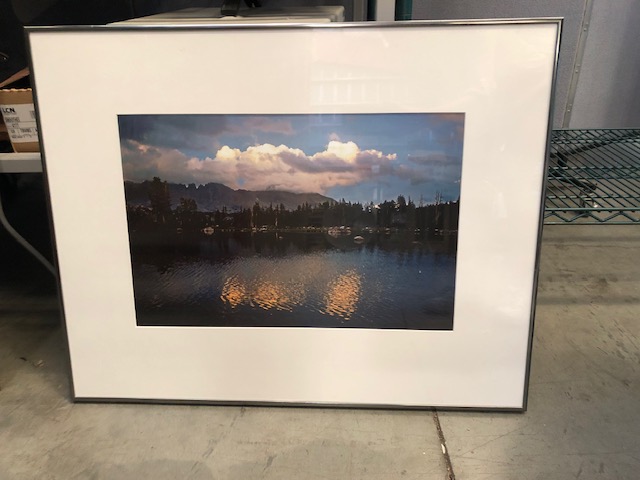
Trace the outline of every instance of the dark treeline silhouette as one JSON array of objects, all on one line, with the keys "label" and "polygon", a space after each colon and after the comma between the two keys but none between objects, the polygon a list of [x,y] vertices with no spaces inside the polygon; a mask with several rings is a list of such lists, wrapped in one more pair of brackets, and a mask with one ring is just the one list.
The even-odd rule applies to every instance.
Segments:
[{"label": "dark treeline silhouette", "polygon": [[155,176],[148,189],[148,205],[133,205],[126,203],[130,231],[155,231],[162,230],[182,233],[195,232],[212,233],[216,230],[235,231],[307,230],[314,231],[325,230],[334,235],[361,232],[377,232],[390,230],[427,232],[431,234],[456,233],[459,214],[459,201],[444,201],[438,193],[432,204],[417,204],[401,195],[394,200],[388,200],[377,205],[348,202],[344,200],[310,204],[306,202],[293,209],[288,209],[282,204],[263,206],[258,202],[251,208],[243,208],[230,211],[225,207],[211,212],[199,210],[195,199],[180,198],[176,208],[171,208],[172,203],[167,182]]}]

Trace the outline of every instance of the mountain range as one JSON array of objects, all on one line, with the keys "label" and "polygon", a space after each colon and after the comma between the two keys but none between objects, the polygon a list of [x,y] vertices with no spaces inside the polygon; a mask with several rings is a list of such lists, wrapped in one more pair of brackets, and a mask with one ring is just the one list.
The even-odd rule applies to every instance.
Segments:
[{"label": "mountain range", "polygon": [[[316,205],[326,202],[336,202],[332,198],[316,193],[295,193],[277,190],[255,191],[240,189],[236,190],[219,183],[211,183],[197,186],[193,184],[189,185],[168,183],[171,205],[172,209],[178,206],[181,198],[195,200],[200,211],[210,211],[221,210],[224,206],[229,212],[253,207],[257,201],[261,207],[277,206],[283,204],[287,210],[294,210],[300,205],[307,204]],[[150,205],[149,194],[151,183],[150,181],[137,182],[125,181],[125,195],[127,203],[131,205]]]}]

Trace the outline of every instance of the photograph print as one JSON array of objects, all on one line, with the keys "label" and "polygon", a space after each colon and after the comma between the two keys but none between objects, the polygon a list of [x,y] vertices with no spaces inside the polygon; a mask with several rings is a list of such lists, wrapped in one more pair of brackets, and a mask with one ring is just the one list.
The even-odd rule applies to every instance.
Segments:
[{"label": "photograph print", "polygon": [[374,328],[379,329],[453,330],[457,245],[464,129],[464,113],[386,113],[382,114],[126,115],[118,116],[137,326]]}]

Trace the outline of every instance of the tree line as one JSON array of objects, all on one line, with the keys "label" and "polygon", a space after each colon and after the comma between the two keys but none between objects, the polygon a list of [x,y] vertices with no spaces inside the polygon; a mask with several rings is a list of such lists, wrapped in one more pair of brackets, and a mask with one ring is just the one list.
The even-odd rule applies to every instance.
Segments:
[{"label": "tree line", "polygon": [[196,201],[190,198],[180,198],[177,206],[172,210],[168,183],[155,176],[149,187],[148,195],[149,201],[148,206],[134,206],[127,203],[127,212],[130,229],[137,230],[179,229],[184,232],[194,232],[206,229],[240,230],[319,229],[347,227],[351,229],[382,229],[417,230],[431,232],[452,232],[457,231],[459,212],[459,201],[444,201],[438,193],[432,203],[416,205],[411,199],[400,195],[394,200],[388,200],[379,204],[354,202],[349,202],[344,200],[314,204],[304,203],[293,209],[288,209],[282,204],[264,206],[256,202],[253,207],[230,211],[225,207],[211,212],[199,211]]}]

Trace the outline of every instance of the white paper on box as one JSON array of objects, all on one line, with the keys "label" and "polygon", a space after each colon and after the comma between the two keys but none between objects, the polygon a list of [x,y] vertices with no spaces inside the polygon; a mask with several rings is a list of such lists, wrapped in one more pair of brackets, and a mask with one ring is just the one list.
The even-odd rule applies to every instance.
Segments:
[{"label": "white paper on box", "polygon": [[11,105],[0,105],[0,109],[12,143],[17,143],[38,142],[38,134],[34,104],[13,104]]}]

